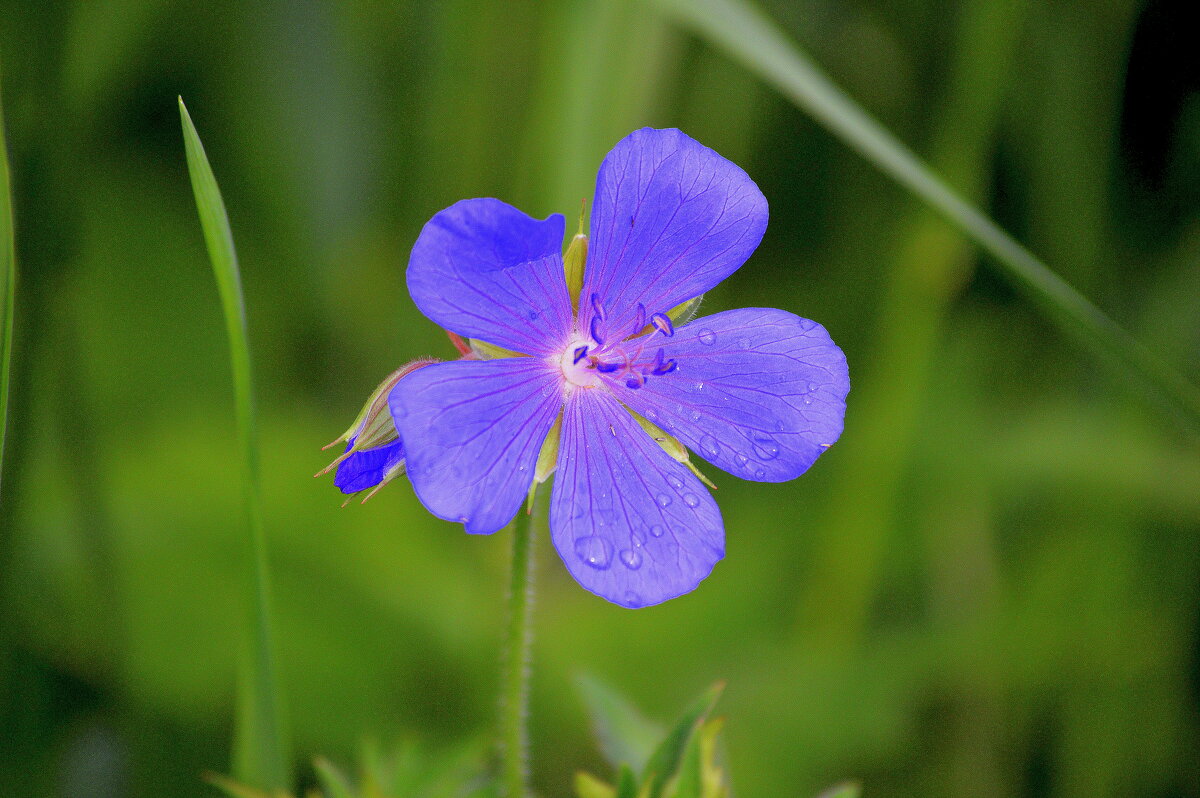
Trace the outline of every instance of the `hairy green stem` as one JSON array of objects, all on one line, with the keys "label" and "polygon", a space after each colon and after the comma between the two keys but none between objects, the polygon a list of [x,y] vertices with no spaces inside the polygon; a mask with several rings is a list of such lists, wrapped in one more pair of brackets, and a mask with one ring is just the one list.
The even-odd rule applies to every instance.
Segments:
[{"label": "hairy green stem", "polygon": [[528,793],[528,735],[527,724],[528,710],[529,654],[532,638],[533,578],[533,519],[537,505],[536,498],[527,511],[519,511],[513,525],[513,541],[509,607],[509,622],[506,642],[501,693],[500,731],[502,782],[506,798],[524,798]]}]

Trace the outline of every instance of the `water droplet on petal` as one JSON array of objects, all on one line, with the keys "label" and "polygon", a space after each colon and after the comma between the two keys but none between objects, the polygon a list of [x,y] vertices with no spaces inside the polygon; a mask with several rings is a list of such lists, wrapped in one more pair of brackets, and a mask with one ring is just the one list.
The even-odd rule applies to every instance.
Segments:
[{"label": "water droplet on petal", "polygon": [[657,421],[658,415],[656,411],[652,409],[647,409],[643,414],[645,418],[649,421],[653,423]]},{"label": "water droplet on petal", "polygon": [[810,392],[813,391],[817,390],[818,386],[815,382],[810,382],[808,385],[808,389]]},{"label": "water droplet on petal", "polygon": [[576,540],[574,546],[575,553],[584,563],[598,570],[605,570],[611,565],[612,549],[608,541],[598,536],[587,536]]},{"label": "water droplet on petal", "polygon": [[650,533],[654,538],[660,538],[666,533],[663,527],[659,525],[655,525],[650,528]]},{"label": "water droplet on petal", "polygon": [[633,591],[626,591],[623,596],[623,600],[626,606],[631,607],[642,607],[643,601],[639,594]]},{"label": "water droplet on petal", "polygon": [[658,494],[656,497],[656,502],[660,507],[665,508],[672,503],[672,499],[669,495],[663,494]]},{"label": "water droplet on petal", "polygon": [[720,448],[718,443],[714,437],[710,435],[706,435],[701,438],[699,443],[701,451],[707,458],[716,458],[720,453]]},{"label": "water droplet on petal", "polygon": [[754,435],[751,440],[753,446],[753,450],[757,457],[763,460],[768,460],[776,458],[779,453],[779,444],[773,439],[763,435]]},{"label": "water droplet on petal", "polygon": [[697,507],[701,501],[695,494],[689,493],[683,494],[683,500],[686,505],[691,508]]},{"label": "water droplet on petal", "polygon": [[749,459],[744,455],[739,453],[735,455],[735,460],[738,465],[744,467],[748,465]]},{"label": "water droplet on petal", "polygon": [[698,335],[698,340],[705,345],[711,345],[715,342],[716,336],[710,329],[702,329]]},{"label": "water droplet on petal", "polygon": [[636,570],[641,567],[643,560],[641,553],[637,551],[625,549],[621,551],[619,555],[621,561],[625,566],[631,570]]},{"label": "water droplet on petal", "polygon": [[464,524],[469,523],[470,519],[468,515],[458,515],[456,521]]},{"label": "water droplet on petal", "polygon": [[697,411],[692,411],[689,417],[692,422],[697,422],[701,419],[701,414]]},{"label": "water droplet on petal", "polygon": [[811,405],[813,400],[811,395],[804,395],[803,400],[805,405]]},{"label": "water droplet on petal", "polygon": [[758,479],[762,479],[766,474],[765,469],[761,467],[757,467],[754,471],[754,477]]},{"label": "water droplet on petal", "polygon": [[669,475],[667,478],[668,483],[675,489],[678,490],[683,487],[683,482],[677,477],[673,475]]}]

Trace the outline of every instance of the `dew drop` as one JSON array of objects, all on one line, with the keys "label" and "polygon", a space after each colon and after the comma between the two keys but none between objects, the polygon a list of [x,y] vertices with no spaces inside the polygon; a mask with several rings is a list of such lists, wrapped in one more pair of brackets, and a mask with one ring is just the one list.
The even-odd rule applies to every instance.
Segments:
[{"label": "dew drop", "polygon": [[598,570],[604,570],[610,567],[612,556],[612,549],[607,540],[598,536],[587,536],[576,540],[574,546],[575,553],[585,564]]},{"label": "dew drop", "polygon": [[659,538],[663,536],[665,532],[664,528],[660,525],[655,525],[650,528],[650,533],[652,537]]},{"label": "dew drop", "polygon": [[663,494],[658,494],[656,497],[656,502],[660,507],[665,508],[672,503],[672,499],[669,495]]},{"label": "dew drop", "polygon": [[647,409],[643,414],[646,419],[652,423],[657,421],[658,415],[656,411],[652,409]]},{"label": "dew drop", "polygon": [[806,395],[802,398],[805,405],[812,405],[813,400],[811,395]]},{"label": "dew drop", "polygon": [[757,457],[763,460],[768,460],[776,458],[779,453],[779,445],[775,440],[769,437],[761,435],[756,435],[752,438],[753,450]]},{"label": "dew drop", "polygon": [[818,386],[815,382],[810,382],[808,385],[808,390],[811,392],[817,390]]},{"label": "dew drop", "polygon": [[667,478],[668,483],[675,489],[678,490],[683,487],[683,482],[677,477],[673,475],[669,475]]},{"label": "dew drop", "polygon": [[761,479],[765,477],[766,473],[765,469],[761,467],[757,467],[754,471],[754,477],[757,479]]},{"label": "dew drop", "polygon": [[692,411],[689,417],[692,422],[697,422],[701,419],[701,414],[697,411]]},{"label": "dew drop", "polygon": [[745,467],[749,464],[749,459],[744,455],[739,453],[735,455],[735,462],[740,466]]},{"label": "dew drop", "polygon": [[712,331],[708,329],[702,329],[698,335],[698,340],[705,345],[710,345],[714,344],[716,337]]},{"label": "dew drop", "polygon": [[623,596],[623,601],[626,606],[633,608],[639,607],[643,605],[643,600],[638,593],[631,591],[626,591]]},{"label": "dew drop", "polygon": [[469,515],[458,515],[456,521],[464,524],[469,523],[470,519]]},{"label": "dew drop", "polygon": [[695,494],[689,493],[683,494],[683,500],[686,505],[691,508],[694,508],[698,506],[700,502],[699,498]]},{"label": "dew drop", "polygon": [[641,567],[643,560],[641,553],[637,551],[627,549],[621,551],[619,555],[622,564],[631,570],[636,570]]},{"label": "dew drop", "polygon": [[713,436],[709,435],[705,435],[701,439],[699,443],[701,451],[706,457],[713,458],[717,457],[720,453],[719,444]]}]

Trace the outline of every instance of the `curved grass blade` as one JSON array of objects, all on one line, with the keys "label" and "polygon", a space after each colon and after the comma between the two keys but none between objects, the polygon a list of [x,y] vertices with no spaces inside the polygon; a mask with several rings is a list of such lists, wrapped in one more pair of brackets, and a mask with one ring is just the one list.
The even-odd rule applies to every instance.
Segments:
[{"label": "curved grass blade", "polygon": [[2,85],[0,85],[0,282],[0,293],[3,297],[2,328],[0,335],[0,464],[2,466],[7,427],[9,385],[11,366],[16,273],[14,235],[9,172],[4,122]]},{"label": "curved grass blade", "polygon": [[901,185],[924,200],[994,257],[1002,272],[1058,322],[1121,373],[1129,376],[1157,401],[1172,409],[1195,429],[1200,429],[1200,390],[1103,313],[984,214],[959,196],[908,148],[833,83],[773,22],[747,0],[655,0],[668,14],[741,63]]},{"label": "curved grass blade", "polygon": [[188,167],[207,248],[221,298],[229,342],[243,474],[251,549],[250,601],[252,638],[241,663],[234,737],[233,769],[236,780],[266,790],[286,789],[290,763],[282,723],[281,698],[276,677],[269,609],[270,597],[265,538],[260,496],[259,455],[254,413],[248,339],[238,263],[225,207],[216,181],[189,113],[180,97],[179,103]]}]

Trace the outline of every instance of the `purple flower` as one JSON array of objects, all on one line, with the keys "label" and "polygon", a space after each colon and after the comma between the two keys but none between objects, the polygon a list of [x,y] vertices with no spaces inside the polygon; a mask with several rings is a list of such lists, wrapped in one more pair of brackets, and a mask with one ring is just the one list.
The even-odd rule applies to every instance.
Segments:
[{"label": "purple flower", "polygon": [[768,218],[766,199],[742,169],[677,130],[641,129],[619,142],[603,161],[597,178],[587,261],[578,298],[569,290],[563,262],[564,217],[535,219],[496,199],[464,200],[432,217],[413,248],[406,276],[414,302],[427,317],[449,330],[509,351],[498,358],[432,364],[405,377],[389,394],[390,409],[408,453],[408,473],[419,500],[437,517],[463,523],[468,533],[492,534],[513,519],[529,489],[547,436],[559,443],[550,510],[551,538],[568,570],[583,587],[621,606],[652,605],[693,590],[724,554],[724,529],[718,506],[694,472],[664,448],[676,439],[714,466],[745,479],[778,483],[801,475],[841,434],[849,382],[845,358],[821,325],[781,310],[756,308],[722,312],[675,326],[683,307],[738,269],[760,243]]}]

